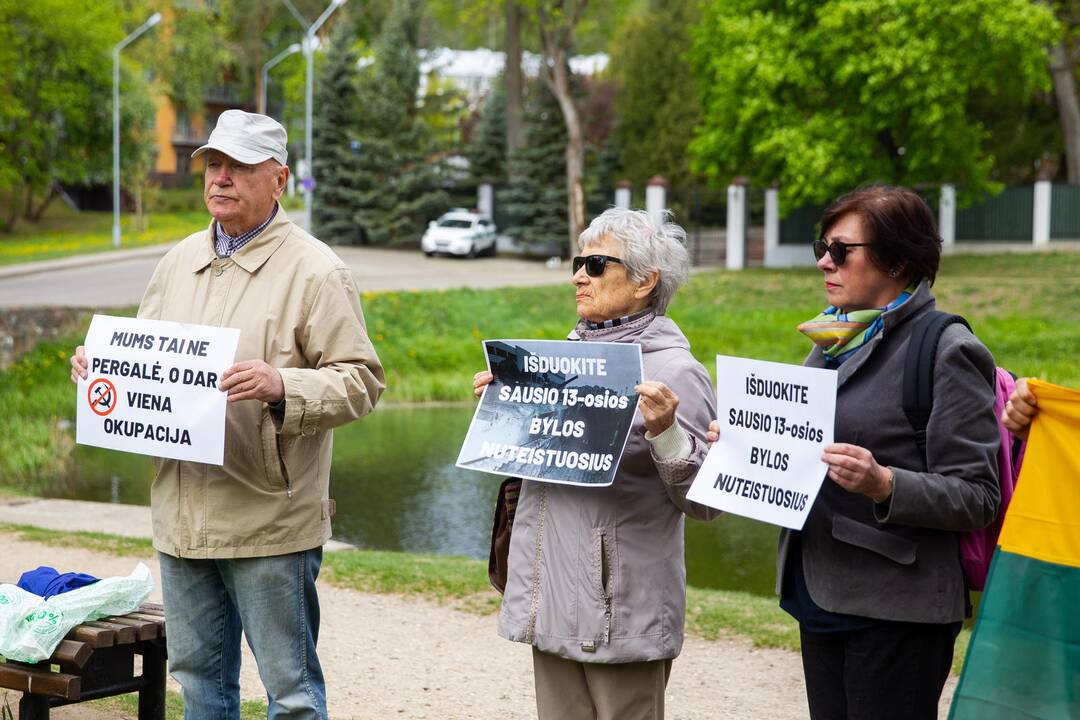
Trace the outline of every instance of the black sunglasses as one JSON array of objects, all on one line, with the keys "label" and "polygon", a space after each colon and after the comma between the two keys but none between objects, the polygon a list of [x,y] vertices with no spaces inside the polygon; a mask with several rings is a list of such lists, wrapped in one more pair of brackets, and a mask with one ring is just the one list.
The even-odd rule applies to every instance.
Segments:
[{"label": "black sunglasses", "polygon": [[847,243],[837,240],[827,243],[822,239],[818,239],[813,242],[813,253],[816,260],[820,260],[828,252],[836,266],[842,266],[846,260],[849,248],[858,247],[864,247],[870,245],[870,243]]},{"label": "black sunglasses", "polygon": [[598,277],[603,274],[609,262],[613,263],[624,264],[620,258],[606,255],[598,255],[580,256],[574,257],[572,262],[573,274],[577,274],[584,265],[587,275],[591,277]]}]

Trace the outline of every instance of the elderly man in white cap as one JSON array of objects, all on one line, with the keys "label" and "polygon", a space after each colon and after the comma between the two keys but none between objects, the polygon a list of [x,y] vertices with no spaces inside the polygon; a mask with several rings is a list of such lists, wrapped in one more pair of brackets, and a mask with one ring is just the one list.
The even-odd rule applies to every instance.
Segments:
[{"label": "elderly man in white cap", "polygon": [[[315,585],[335,505],[329,496],[332,428],[369,413],[385,386],[383,369],[368,338],[351,270],[324,244],[290,221],[278,203],[288,178],[285,128],[269,117],[232,110],[222,113],[209,139],[192,157],[205,155],[205,203],[213,219],[208,228],[183,239],[158,264],[140,306],[138,317],[240,328],[237,362],[224,373],[219,388],[228,392],[224,465],[217,466],[159,458],[151,495],[154,541],[160,564],[167,625],[170,672],[182,686],[186,720],[228,720],[239,718],[240,632],[253,650],[268,697],[270,719],[326,718],[325,684],[316,649],[320,613]],[[72,359],[72,379],[86,376],[86,357],[81,346]]]}]

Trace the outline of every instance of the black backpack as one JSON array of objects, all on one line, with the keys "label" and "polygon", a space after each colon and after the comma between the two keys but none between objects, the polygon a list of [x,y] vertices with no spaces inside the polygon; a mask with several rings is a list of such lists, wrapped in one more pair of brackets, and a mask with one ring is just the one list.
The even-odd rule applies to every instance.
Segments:
[{"label": "black backpack", "polygon": [[[998,366],[995,370],[995,410],[998,414],[998,424],[1000,443],[997,456],[1001,501],[994,522],[986,528],[964,533],[961,542],[961,561],[969,589],[983,590],[1002,523],[1018,477],[1026,443],[1008,433],[1000,421],[1000,413],[1015,385],[1016,375]],[[933,403],[933,374],[940,337],[949,324],[962,324],[971,331],[970,324],[961,316],[932,310],[917,322],[912,332],[905,360],[902,394],[902,407],[914,431],[916,443],[925,460],[927,439],[926,434]]]}]

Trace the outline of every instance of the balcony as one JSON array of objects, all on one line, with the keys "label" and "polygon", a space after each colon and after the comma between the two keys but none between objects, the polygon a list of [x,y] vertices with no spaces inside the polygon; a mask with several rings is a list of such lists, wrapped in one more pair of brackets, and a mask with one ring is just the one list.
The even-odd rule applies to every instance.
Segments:
[{"label": "balcony", "polygon": [[237,106],[244,104],[245,97],[236,83],[222,83],[207,87],[204,97],[204,103],[211,104]]}]

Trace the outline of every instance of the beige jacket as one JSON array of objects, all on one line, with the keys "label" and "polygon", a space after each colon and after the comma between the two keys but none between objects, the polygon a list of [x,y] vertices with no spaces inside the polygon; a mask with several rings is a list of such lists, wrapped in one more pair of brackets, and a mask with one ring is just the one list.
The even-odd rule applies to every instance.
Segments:
[{"label": "beige jacket", "polygon": [[181,241],[159,262],[139,308],[139,317],[236,328],[241,330],[235,361],[261,359],[279,369],[285,385],[285,414],[273,416],[265,403],[252,400],[227,405],[223,466],[165,459],[157,461],[158,473],[150,491],[155,549],[174,556],[192,558],[232,558],[277,555],[314,548],[330,539],[333,506],[328,494],[333,428],[369,413],[385,387],[383,368],[368,338],[356,288],[349,268],[325,245],[291,222],[280,207],[269,227],[230,258],[217,258],[212,242],[214,225]]}]

